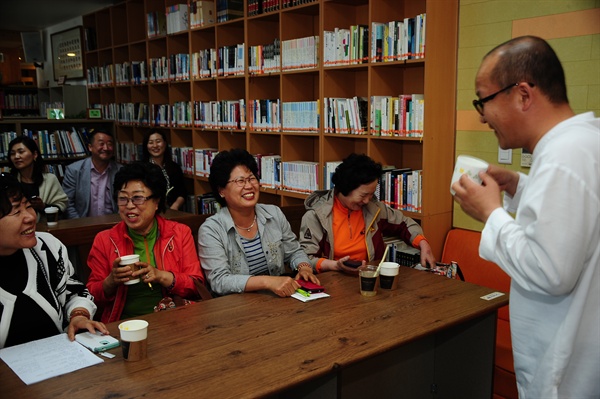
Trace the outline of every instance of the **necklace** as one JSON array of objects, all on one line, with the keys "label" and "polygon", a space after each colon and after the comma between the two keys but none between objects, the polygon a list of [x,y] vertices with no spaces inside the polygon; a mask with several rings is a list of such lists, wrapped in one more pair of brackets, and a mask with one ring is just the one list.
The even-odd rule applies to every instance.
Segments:
[{"label": "necklace", "polygon": [[239,229],[244,230],[248,232],[253,228],[256,222],[256,216],[255,214],[254,220],[250,226],[246,228],[247,227],[243,227],[239,226],[234,222],[235,227],[237,227]]}]

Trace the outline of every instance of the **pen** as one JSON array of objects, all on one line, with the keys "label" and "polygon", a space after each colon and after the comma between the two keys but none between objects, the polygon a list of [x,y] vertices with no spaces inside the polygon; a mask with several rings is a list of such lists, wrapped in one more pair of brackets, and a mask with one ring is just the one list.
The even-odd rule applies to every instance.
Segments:
[{"label": "pen", "polygon": [[299,288],[299,289],[296,290],[297,293],[301,294],[301,295],[306,297],[310,297],[310,293]]}]

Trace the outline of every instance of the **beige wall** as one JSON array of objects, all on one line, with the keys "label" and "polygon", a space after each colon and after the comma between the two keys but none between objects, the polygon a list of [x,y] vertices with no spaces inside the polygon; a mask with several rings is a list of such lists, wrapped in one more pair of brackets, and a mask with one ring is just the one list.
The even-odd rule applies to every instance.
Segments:
[{"label": "beige wall", "polygon": [[[498,146],[494,133],[485,125],[481,124],[471,102],[475,98],[474,79],[482,57],[495,46],[514,37],[525,35],[535,35],[546,39],[558,54],[565,70],[570,103],[576,114],[592,110],[600,117],[600,0],[460,0],[457,93],[457,118],[455,155],[464,154],[472,155],[497,164],[498,154]],[[476,230],[481,230],[483,225],[463,213],[455,202],[453,226]],[[520,168],[521,150],[513,150],[511,165],[504,165],[508,168],[528,173],[528,168]]]}]

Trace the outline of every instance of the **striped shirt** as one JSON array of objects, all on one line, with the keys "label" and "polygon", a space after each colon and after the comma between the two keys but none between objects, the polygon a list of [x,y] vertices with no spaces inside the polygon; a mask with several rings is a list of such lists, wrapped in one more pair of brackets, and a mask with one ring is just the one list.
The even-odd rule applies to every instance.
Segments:
[{"label": "striped shirt", "polygon": [[251,239],[247,239],[241,236],[240,236],[249,269],[249,274],[253,276],[260,275],[269,275],[266,258],[263,252],[259,233],[255,238]]}]

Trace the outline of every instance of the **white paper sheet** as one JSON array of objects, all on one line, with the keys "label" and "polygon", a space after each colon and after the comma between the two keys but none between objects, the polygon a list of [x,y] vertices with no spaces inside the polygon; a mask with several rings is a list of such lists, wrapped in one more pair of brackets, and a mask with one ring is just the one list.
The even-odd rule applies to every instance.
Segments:
[{"label": "white paper sheet", "polygon": [[291,295],[291,297],[301,301],[306,302],[318,299],[325,298],[329,297],[330,295],[326,293],[316,293],[312,294],[311,293],[309,297],[306,297],[297,292]]},{"label": "white paper sheet", "polygon": [[103,360],[75,341],[70,342],[66,333],[6,348],[0,350],[0,357],[17,375],[22,381],[28,385],[50,378],[68,373],[103,362]]}]

